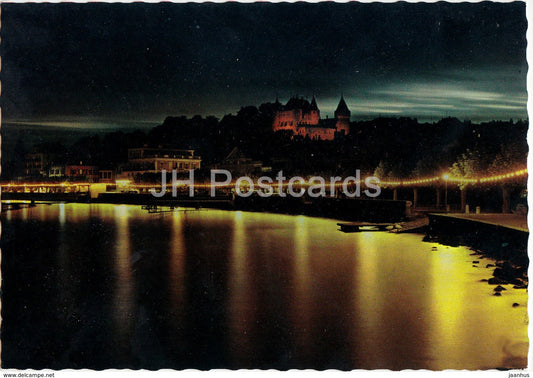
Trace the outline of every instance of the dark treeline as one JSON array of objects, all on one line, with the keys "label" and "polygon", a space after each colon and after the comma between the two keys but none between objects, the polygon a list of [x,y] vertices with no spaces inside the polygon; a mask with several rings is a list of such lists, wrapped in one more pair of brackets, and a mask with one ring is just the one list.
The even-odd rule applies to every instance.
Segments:
[{"label": "dark treeline", "polygon": [[466,156],[473,158],[487,166],[506,151],[512,151],[508,158],[525,167],[528,148],[526,138],[528,121],[494,121],[477,124],[448,117],[434,123],[421,123],[411,118],[379,118],[369,121],[352,121],[350,135],[337,138],[333,141],[312,140],[272,131],[273,104],[267,103],[259,107],[249,106],[241,108],[236,115],[228,114],[220,120],[212,116],[188,118],[184,116],[167,117],[162,124],[147,132],[137,131],[128,132],[118,131],[81,138],[69,147],[58,143],[43,143],[28,149],[18,140],[12,161],[3,162],[3,178],[13,178],[20,174],[26,152],[52,153],[56,156],[54,164],[90,164],[112,168],[127,162],[127,149],[144,146],[195,150],[195,154],[202,156],[202,166],[207,167],[222,161],[234,147],[238,147],[245,155],[270,167],[275,171],[282,169],[288,174],[353,174],[354,169],[360,169],[364,172],[375,172],[384,177],[426,176],[449,168]]}]

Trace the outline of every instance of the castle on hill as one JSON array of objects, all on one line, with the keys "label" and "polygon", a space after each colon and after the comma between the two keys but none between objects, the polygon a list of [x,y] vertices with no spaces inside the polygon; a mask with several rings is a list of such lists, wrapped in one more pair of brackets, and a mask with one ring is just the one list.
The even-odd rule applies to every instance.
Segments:
[{"label": "castle on hill", "polygon": [[302,98],[293,97],[283,106],[276,97],[273,127],[274,132],[282,130],[289,131],[296,135],[313,139],[332,140],[338,135],[348,135],[350,131],[350,112],[342,95],[334,114],[336,118],[330,119],[321,119],[319,110],[314,95],[311,102]]}]

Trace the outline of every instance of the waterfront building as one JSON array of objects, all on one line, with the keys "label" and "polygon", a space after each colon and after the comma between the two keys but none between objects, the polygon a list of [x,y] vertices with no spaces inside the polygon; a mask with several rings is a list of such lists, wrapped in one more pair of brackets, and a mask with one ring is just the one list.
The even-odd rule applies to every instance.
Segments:
[{"label": "waterfront building", "polygon": [[98,182],[103,183],[114,183],[115,181],[115,170],[111,169],[100,169],[99,172],[99,178]]},{"label": "waterfront building", "polygon": [[63,165],[52,165],[48,170],[48,177],[51,178],[61,178],[65,176],[65,166]]},{"label": "waterfront building", "polygon": [[46,176],[48,175],[47,168],[51,160],[50,155],[46,153],[40,152],[33,152],[25,155],[25,175],[29,177]]},{"label": "waterfront building", "polygon": [[34,146],[30,152],[24,155],[24,175],[28,178],[46,178],[53,177],[51,178],[63,177],[65,173],[64,157],[53,147],[47,146]]},{"label": "waterfront building", "polygon": [[311,102],[302,98],[294,97],[289,100],[284,106],[276,98],[274,118],[272,127],[274,132],[279,131],[288,131],[295,135],[323,140],[332,140],[338,135],[348,135],[350,131],[350,116],[351,114],[342,95],[336,110],[334,119],[320,119],[320,111],[317,105],[314,95]]},{"label": "waterfront building", "polygon": [[159,148],[150,148],[145,147],[139,148],[128,149],[128,159],[127,164],[122,167],[121,178],[132,178],[138,175],[149,173],[159,173],[163,170],[170,171],[175,170],[178,172],[186,172],[193,169],[199,169],[201,165],[201,157],[194,154],[194,150],[165,149]]},{"label": "waterfront building", "polygon": [[86,165],[81,162],[77,165],[66,165],[65,170],[65,176],[70,179],[76,181],[98,182],[99,176],[99,171],[98,166],[90,165]]}]

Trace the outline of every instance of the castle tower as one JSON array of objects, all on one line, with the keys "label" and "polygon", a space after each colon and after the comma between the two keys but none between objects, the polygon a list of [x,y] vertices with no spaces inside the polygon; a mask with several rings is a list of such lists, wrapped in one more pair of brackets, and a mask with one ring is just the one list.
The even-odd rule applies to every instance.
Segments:
[{"label": "castle tower", "polygon": [[307,124],[314,125],[318,125],[320,121],[320,111],[318,108],[314,94],[313,95],[312,100],[310,104],[308,115],[304,117],[304,122]]},{"label": "castle tower", "polygon": [[333,140],[336,135],[345,135],[349,133],[350,119],[350,112],[342,96],[334,118],[324,120],[320,119],[320,113],[315,96],[313,95],[311,102],[303,98],[297,97],[293,97],[284,105],[280,103],[278,97],[273,105],[274,113],[272,128],[274,132],[283,131],[288,132],[294,136],[309,138],[315,140]]},{"label": "castle tower", "polygon": [[345,101],[342,95],[337,108],[334,113],[336,121],[336,131],[345,135],[348,135],[350,131],[350,119],[351,113],[347,106]]},{"label": "castle tower", "polygon": [[318,110],[318,108],[314,94],[313,95],[312,100],[310,106],[311,104],[311,110]]},{"label": "castle tower", "polygon": [[279,98],[277,94],[276,95],[276,99],[274,104],[276,108],[281,108],[281,103],[279,102]]}]

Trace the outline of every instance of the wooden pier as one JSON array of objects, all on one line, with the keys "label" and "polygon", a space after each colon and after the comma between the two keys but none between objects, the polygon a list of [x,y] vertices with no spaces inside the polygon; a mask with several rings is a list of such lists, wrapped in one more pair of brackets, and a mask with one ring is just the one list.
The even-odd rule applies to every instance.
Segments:
[{"label": "wooden pier", "polygon": [[395,233],[422,232],[429,224],[429,219],[426,217],[422,217],[409,220],[410,221],[391,223],[352,222],[348,223],[336,223],[340,228],[339,230],[346,233],[368,231],[386,231]]},{"label": "wooden pier", "polygon": [[149,204],[145,205],[142,205],[141,209],[149,211],[147,212],[151,214],[158,213],[167,213],[180,211],[181,212],[197,211],[200,210],[200,207],[183,207],[175,205],[167,205],[167,206],[155,204]]},{"label": "wooden pier", "polygon": [[394,227],[394,223],[381,223],[359,222],[351,222],[349,223],[336,223],[340,227],[340,231],[348,233],[352,232],[369,231],[386,231],[390,230]]},{"label": "wooden pier", "polygon": [[396,233],[409,233],[424,232],[428,228],[429,224],[429,217],[421,217],[419,218],[415,218],[405,222],[400,222],[399,225],[401,227],[396,227],[389,232]]}]

